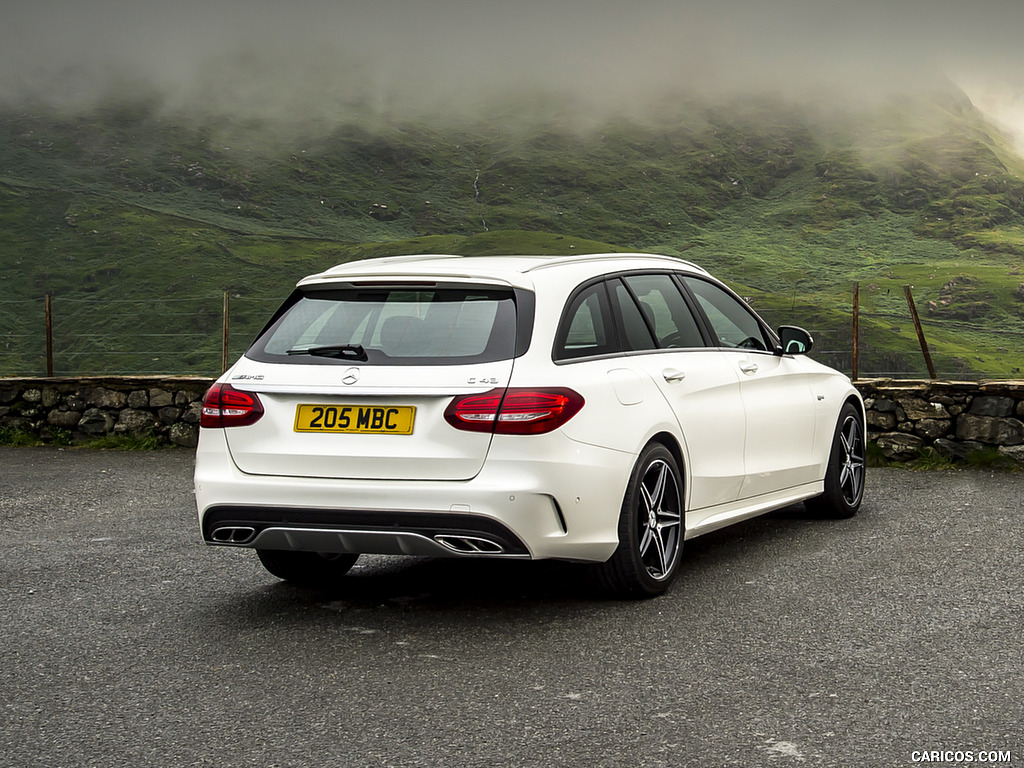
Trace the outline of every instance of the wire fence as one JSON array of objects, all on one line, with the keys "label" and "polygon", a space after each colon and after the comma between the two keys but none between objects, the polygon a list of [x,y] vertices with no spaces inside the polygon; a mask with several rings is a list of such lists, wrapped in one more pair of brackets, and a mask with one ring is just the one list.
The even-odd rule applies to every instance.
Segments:
[{"label": "wire fence", "polygon": [[[43,298],[28,300],[0,300],[0,377],[25,376],[159,375],[191,375],[214,376],[242,355],[284,297],[268,298],[216,295],[196,297],[147,299]],[[955,353],[932,347],[929,351],[936,378],[960,380],[1021,378],[1024,365],[1024,326],[995,328],[988,324],[943,319],[935,321],[925,318],[920,322],[926,339],[954,332],[966,338],[978,333],[999,341],[998,351],[1015,363],[992,371],[968,348],[959,348]],[[893,336],[878,333],[878,328],[904,333],[911,322],[906,310],[860,311],[861,328],[871,324],[874,332],[858,334],[856,373],[861,378],[927,378],[930,374],[923,354],[915,349],[908,353],[906,340],[900,345],[893,344]],[[852,321],[840,327],[808,327],[816,341],[810,357],[848,374],[854,374],[855,357]]]},{"label": "wire fence", "polygon": [[36,300],[0,301],[0,317],[5,318],[0,330],[0,376],[177,375],[219,375],[226,363],[236,360],[246,349],[283,298],[259,298],[214,296],[142,300],[134,299],[44,298]]},{"label": "wire fence", "polygon": [[[916,340],[908,351],[906,340],[898,346],[890,339],[866,334],[860,337],[856,365],[855,361],[852,326],[844,329],[828,328],[808,329],[814,338],[814,344],[810,357],[856,378],[935,379],[962,381],[1024,379],[1024,329],[993,329],[990,325],[921,320],[924,339],[938,338],[943,332],[974,333],[1002,339],[1002,346],[996,348],[997,355],[1005,357],[1010,364],[995,366],[966,346],[951,352],[926,342],[932,366],[931,370]],[[876,326],[889,326],[893,335],[903,332],[910,323],[907,316],[890,313],[861,312],[861,326],[875,320]]]}]

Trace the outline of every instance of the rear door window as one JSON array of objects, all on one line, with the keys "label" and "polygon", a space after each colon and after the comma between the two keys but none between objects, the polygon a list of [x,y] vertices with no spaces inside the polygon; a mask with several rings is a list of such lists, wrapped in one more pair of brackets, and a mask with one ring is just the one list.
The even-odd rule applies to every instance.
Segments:
[{"label": "rear door window", "polygon": [[619,280],[615,280],[610,283],[614,298],[614,302],[620,316],[623,331],[625,349],[632,351],[639,351],[657,349],[658,345],[653,336],[653,324],[649,318],[645,318],[644,313],[624,284]]},{"label": "rear door window", "polygon": [[[640,312],[649,330],[653,334],[659,348],[689,348],[705,346],[699,327],[682,294],[671,276],[666,274],[626,275],[623,280],[638,303]],[[619,303],[623,307],[623,321],[627,324],[631,322],[628,318],[635,310],[629,308],[621,291]],[[645,349],[650,347],[633,347],[637,349]]]}]

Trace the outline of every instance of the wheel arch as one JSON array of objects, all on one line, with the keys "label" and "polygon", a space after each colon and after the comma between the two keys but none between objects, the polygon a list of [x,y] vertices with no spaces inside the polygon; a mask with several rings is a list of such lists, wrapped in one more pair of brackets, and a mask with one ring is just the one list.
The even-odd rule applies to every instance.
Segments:
[{"label": "wheel arch", "polygon": [[843,406],[849,404],[854,406],[860,414],[862,422],[866,424],[866,409],[862,398],[857,391],[848,395],[844,401]]},{"label": "wheel arch", "polygon": [[665,447],[672,455],[681,474],[681,479],[683,483],[683,497],[687,499],[687,490],[689,485],[689,481],[687,471],[687,466],[681,445],[674,434],[666,431],[661,431],[651,436],[645,445],[649,445],[652,443],[658,443]]}]

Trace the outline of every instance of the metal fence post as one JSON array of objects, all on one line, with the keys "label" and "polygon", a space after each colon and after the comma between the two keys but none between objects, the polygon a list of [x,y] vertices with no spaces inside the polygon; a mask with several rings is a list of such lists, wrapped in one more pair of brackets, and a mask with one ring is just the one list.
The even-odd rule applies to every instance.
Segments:
[{"label": "metal fence post", "polygon": [[47,378],[53,378],[53,349],[52,326],[52,294],[48,293],[44,296],[45,316],[45,331],[46,353],[46,374]]},{"label": "metal fence post", "polygon": [[929,375],[932,380],[936,379],[936,375],[926,340],[923,331],[912,295],[911,287],[908,283],[904,288],[906,298],[911,314],[928,371]]},{"label": "metal fence post", "polygon": [[229,296],[228,292],[224,292],[223,297],[223,324],[222,347],[222,358],[221,373],[228,369],[229,352]]},{"label": "metal fence post", "polygon": [[859,282],[855,282],[854,286],[853,303],[852,353],[852,381],[858,380],[859,362]]}]

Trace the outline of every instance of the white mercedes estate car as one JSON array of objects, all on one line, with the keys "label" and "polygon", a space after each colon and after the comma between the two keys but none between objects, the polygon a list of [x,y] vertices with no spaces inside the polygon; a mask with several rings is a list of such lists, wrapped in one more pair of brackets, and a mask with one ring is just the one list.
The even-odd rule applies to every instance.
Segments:
[{"label": "white mercedes estate car", "polygon": [[591,564],[602,586],[617,595],[648,596],[664,592],[678,571],[684,540],[798,502],[830,516],[852,516],[862,501],[866,464],[863,402],[847,377],[808,358],[812,337],[800,328],[785,325],[774,332],[732,291],[695,264],[664,256],[616,253],[565,257],[471,257],[424,255],[351,262],[303,279],[242,358],[221,377],[204,398],[195,472],[195,489],[202,536],[209,545],[252,548],[270,574],[300,585],[323,585],[347,572],[361,553],[481,558],[561,559]]}]

